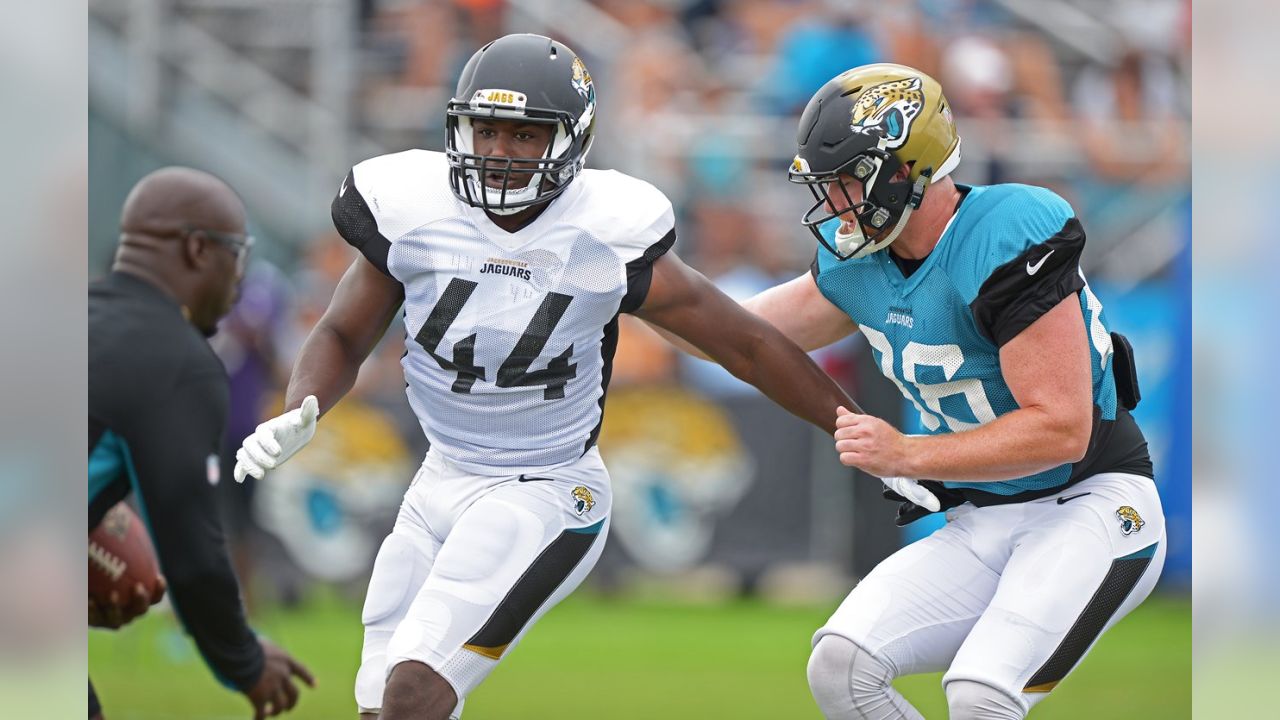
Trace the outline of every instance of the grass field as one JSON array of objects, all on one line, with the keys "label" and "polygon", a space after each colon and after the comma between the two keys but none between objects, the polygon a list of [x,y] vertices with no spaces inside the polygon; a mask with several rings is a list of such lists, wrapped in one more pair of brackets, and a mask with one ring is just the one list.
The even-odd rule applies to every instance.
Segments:
[{"label": "grass field", "polygon": [[[833,607],[777,607],[749,600],[711,607],[577,595],[547,615],[524,642],[466,702],[467,720],[682,719],[740,719],[819,718],[804,677],[810,637]],[[1104,637],[1087,661],[1030,715],[1035,720],[1158,718],[1168,720],[1191,717],[1191,616],[1189,599],[1154,596]],[[249,718],[247,701],[217,685],[169,613],[153,613],[118,633],[91,632],[89,669],[110,720]],[[361,636],[358,607],[328,599],[291,612],[269,612],[256,619],[255,627],[295,653],[318,677],[318,689],[305,695],[292,717],[354,719],[352,683],[359,660]],[[901,679],[897,685],[928,719],[946,716],[939,674]]]}]

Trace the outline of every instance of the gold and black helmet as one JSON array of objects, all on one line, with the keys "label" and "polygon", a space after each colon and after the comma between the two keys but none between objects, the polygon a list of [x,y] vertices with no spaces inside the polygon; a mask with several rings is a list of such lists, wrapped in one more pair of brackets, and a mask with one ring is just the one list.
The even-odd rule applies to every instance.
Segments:
[{"label": "gold and black helmet", "polygon": [[[886,247],[897,238],[914,208],[918,208],[930,183],[953,171],[960,159],[960,141],[949,106],[937,81],[914,68],[892,64],[873,64],[851,69],[827,82],[811,99],[799,120],[798,151],[789,169],[789,181],[809,186],[817,202],[802,216],[802,223],[840,260],[865,256]],[[858,222],[842,224],[835,234],[834,246],[822,235],[822,225],[851,212]],[[843,183],[837,181],[842,174],[859,181],[863,188],[861,202],[854,204]],[[845,194],[846,205],[838,213],[827,191],[835,187]],[[910,168],[906,180],[891,180],[903,165]]]}]

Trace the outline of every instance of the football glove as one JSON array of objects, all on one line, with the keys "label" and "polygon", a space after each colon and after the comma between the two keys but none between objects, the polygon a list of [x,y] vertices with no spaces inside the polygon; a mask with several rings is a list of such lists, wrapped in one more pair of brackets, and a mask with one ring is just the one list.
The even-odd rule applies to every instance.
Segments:
[{"label": "football glove", "polygon": [[314,436],[318,414],[318,399],[313,395],[308,395],[300,407],[259,424],[254,433],[245,439],[241,447],[236,453],[236,463],[233,474],[236,482],[242,483],[247,475],[251,475],[256,479],[262,479],[267,470],[273,469],[290,458]]},{"label": "football glove", "polygon": [[[927,516],[935,511],[911,501],[899,493],[892,487],[886,483],[881,493],[884,499],[900,503],[898,507],[895,522],[897,526],[903,526]],[[927,480],[913,481],[932,496],[939,503],[939,510],[947,510],[964,503],[965,499],[963,495],[957,491],[948,489],[940,482]]]},{"label": "football glove", "polygon": [[916,480],[903,477],[892,477],[890,478],[881,478],[884,485],[903,500],[911,502],[926,509],[930,512],[938,512],[941,508],[941,504],[938,498]]}]

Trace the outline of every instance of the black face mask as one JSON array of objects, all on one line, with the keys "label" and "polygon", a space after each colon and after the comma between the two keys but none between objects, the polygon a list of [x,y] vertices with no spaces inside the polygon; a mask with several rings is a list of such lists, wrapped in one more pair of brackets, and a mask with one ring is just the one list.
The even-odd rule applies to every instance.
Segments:
[{"label": "black face mask", "polygon": [[[801,222],[829,252],[841,261],[858,256],[867,248],[885,239],[898,227],[905,210],[919,207],[931,170],[924,171],[913,187],[908,180],[893,182],[888,181],[903,167],[894,155],[880,148],[872,148],[861,153],[836,169],[826,172],[803,172],[793,165],[788,177],[791,182],[806,185],[816,201],[802,217]],[[824,237],[821,226],[845,215],[852,215],[862,236],[853,247],[843,252]],[[841,175],[851,177],[863,186],[862,202],[854,204]],[[844,209],[837,211],[827,188],[833,184],[838,186],[845,199]],[[871,235],[866,234],[867,227],[872,229]]]}]

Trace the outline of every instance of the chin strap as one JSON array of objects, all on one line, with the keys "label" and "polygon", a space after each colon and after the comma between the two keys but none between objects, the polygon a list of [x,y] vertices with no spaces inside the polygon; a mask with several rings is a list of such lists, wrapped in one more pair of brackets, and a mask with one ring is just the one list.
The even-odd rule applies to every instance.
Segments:
[{"label": "chin strap", "polygon": [[[491,188],[484,184],[477,170],[468,168],[466,172],[466,182],[470,185],[475,196],[479,198],[482,192],[487,201],[487,206],[477,205],[496,215],[511,215],[526,209],[530,205],[525,205],[514,207],[504,207],[501,203],[503,195],[501,189]],[[533,197],[536,190],[533,184],[534,180],[540,183],[543,173],[538,173],[532,176],[530,183],[527,187],[506,190],[506,203],[522,202]]]},{"label": "chin strap", "polygon": [[904,228],[914,208],[908,206],[903,212],[893,229],[885,238],[872,242],[867,240],[861,230],[860,223],[855,221],[855,232],[845,234],[838,229],[835,236],[837,250],[842,254],[847,255],[849,259],[856,259],[876,252],[892,243],[900,234]]}]

